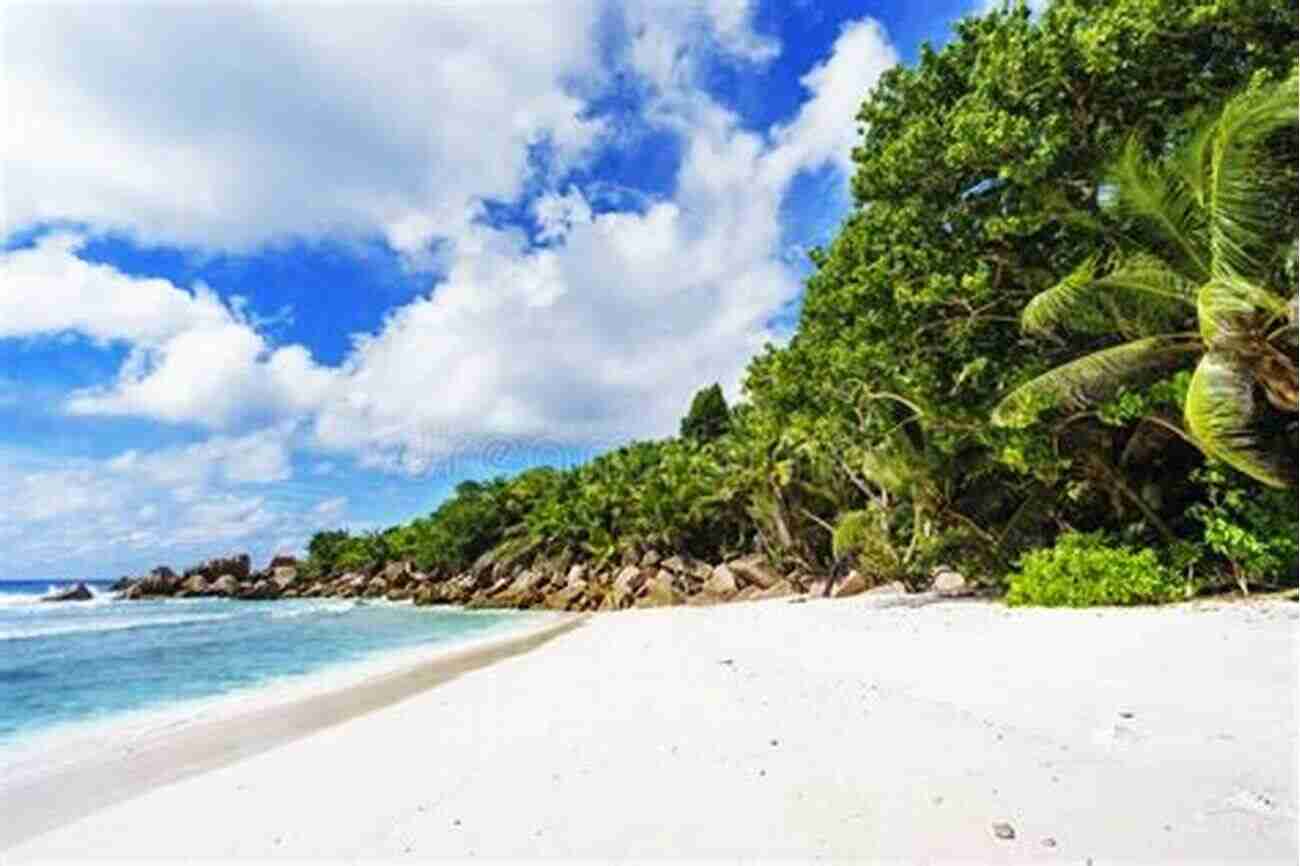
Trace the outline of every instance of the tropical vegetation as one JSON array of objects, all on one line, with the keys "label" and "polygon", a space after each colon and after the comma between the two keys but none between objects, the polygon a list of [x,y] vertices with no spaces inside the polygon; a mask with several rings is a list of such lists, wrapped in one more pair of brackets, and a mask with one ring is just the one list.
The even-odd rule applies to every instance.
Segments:
[{"label": "tropical vegetation", "polygon": [[940,563],[1010,592],[1016,602],[1069,604],[1158,601],[1222,587],[1256,588],[1295,582],[1296,570],[1297,9],[1269,0],[1057,0],[1037,17],[1021,5],[966,18],[948,43],[886,73],[861,105],[851,211],[833,241],[813,254],[795,332],[752,359],[735,406],[712,384],[697,393],[675,438],[627,445],[578,466],[463,484],[426,517],[372,534],[320,533],[308,548],[311,568],[330,573],[409,558],[423,569],[454,573],[480,561],[581,560],[602,566],[649,548],[712,560],[759,551],[778,565],[819,575],[853,566],[873,580],[923,584]]}]

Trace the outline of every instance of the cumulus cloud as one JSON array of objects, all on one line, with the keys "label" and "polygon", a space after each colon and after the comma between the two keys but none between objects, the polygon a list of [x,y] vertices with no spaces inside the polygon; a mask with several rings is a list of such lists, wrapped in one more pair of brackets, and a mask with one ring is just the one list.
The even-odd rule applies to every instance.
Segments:
[{"label": "cumulus cloud", "polygon": [[632,63],[658,88],[646,114],[684,140],[675,195],[639,211],[594,213],[580,189],[541,197],[534,206],[543,239],[561,242],[536,250],[515,232],[478,227],[459,236],[450,273],[435,292],[396,311],[381,331],[362,342],[341,372],[341,382],[316,417],[316,439],[323,448],[359,453],[368,464],[419,472],[431,462],[490,438],[600,443],[671,433],[694,388],[718,380],[735,397],[745,364],[764,343],[776,339],[767,321],[799,291],[798,275],[781,256],[779,211],[783,195],[799,172],[831,164],[846,171],[856,133],[852,118],[862,97],[897,56],[878,23],[867,19],[844,28],[828,59],[801,79],[810,96],[794,120],[763,135],[744,130],[739,118],[693,85],[688,55],[649,51],[659,38],[672,45],[671,31],[647,23],[629,49]]},{"label": "cumulus cloud", "polygon": [[214,436],[190,445],[145,452],[134,449],[126,451],[107,461],[105,465],[108,470],[123,476],[134,476],[161,487],[202,486],[222,482],[230,484],[275,482],[286,480],[292,475],[289,444],[294,429],[290,424],[235,437]]},{"label": "cumulus cloud", "polygon": [[576,160],[600,135],[601,123],[583,115],[582,90],[597,78],[591,32],[601,11],[594,0],[556,4],[515,4],[507,12],[492,4],[358,4],[116,5],[26,4],[8,7],[0,22],[5,74],[0,79],[7,129],[0,141],[0,171],[6,179],[0,234],[43,220],[72,220],[135,233],[149,242],[245,249],[287,237],[330,234],[385,235],[395,247],[418,255],[432,237],[456,230],[479,198],[513,199],[528,175],[528,146],[547,140],[560,162]]},{"label": "cumulus cloud", "polygon": [[70,413],[88,415],[133,415],[221,428],[302,414],[321,400],[331,378],[302,346],[272,347],[238,304],[227,304],[202,284],[189,291],[162,279],[134,277],[107,265],[86,262],[77,255],[86,238],[61,232],[43,237],[33,246],[0,254],[0,337],[38,337],[77,332],[101,343],[125,343],[131,350],[115,382],[73,393],[66,405]]},{"label": "cumulus cloud", "polygon": [[25,452],[5,451],[0,456],[0,486],[7,494],[0,502],[0,538],[4,539],[6,571],[12,577],[30,577],[60,563],[78,562],[85,571],[80,576],[107,576],[138,565],[140,555],[181,562],[212,554],[213,548],[244,547],[264,556],[273,553],[270,538],[288,536],[300,542],[311,532],[337,520],[343,509],[324,512],[289,497],[271,497],[262,491],[291,477],[292,427],[282,426],[235,437],[215,437],[187,445],[148,451],[132,449],[106,459],[51,459]]},{"label": "cumulus cloud", "polygon": [[[689,0],[677,5],[577,1],[501,8],[491,4],[155,6],[23,5],[0,17],[5,74],[0,81],[8,126],[0,144],[4,191],[0,236],[50,220],[206,251],[244,251],[295,238],[381,237],[415,267],[438,268],[432,290],[395,310],[337,366],[321,365],[303,345],[280,345],[228,286],[180,286],[81,259],[85,234],[59,231],[0,256],[0,338],[45,339],[70,334],[128,350],[113,380],[63,396],[62,410],[77,416],[130,416],[208,429],[208,439],[166,449],[138,447],[105,459],[0,459],[0,537],[11,566],[94,561],[97,574],[147,555],[180,560],[229,544],[267,553],[299,546],[309,532],[339,523],[350,507],[344,496],[294,497],[293,453],[311,450],[317,484],[344,459],[411,473],[466,453],[492,462],[523,442],[564,453],[672,431],[694,388],[719,380],[734,397],[745,363],[773,335],[767,321],[799,291],[798,276],[782,257],[779,207],[794,177],[828,164],[847,170],[857,102],[896,55],[878,25],[868,20],[846,27],[828,58],[802,78],[809,97],[792,121],[755,132],[698,86],[705,62],[762,65],[780,56],[779,42],[758,32],[750,0]],[[683,157],[671,191],[652,193],[565,181],[566,171],[618,141],[591,101],[614,76],[637,80],[645,100],[636,122],[677,136]],[[489,201],[530,202],[539,240],[480,219]],[[610,50],[597,37],[610,14],[620,18],[624,42]]]},{"label": "cumulus cloud", "polygon": [[871,18],[847,24],[838,36],[829,58],[802,77],[801,82],[811,95],[792,122],[773,130],[780,170],[786,172],[830,162],[847,178],[852,174],[851,152],[858,139],[857,127],[853,120],[864,98],[883,73],[898,62],[898,55],[880,24]]},{"label": "cumulus cloud", "polygon": [[[273,346],[248,317],[201,286],[188,291],[162,280],[144,280],[77,259],[78,239],[57,234],[0,259],[0,277],[15,286],[8,335],[77,331],[102,341],[124,340],[132,349],[115,382],[74,393],[65,406],[74,414],[134,415],[231,431],[291,418],[306,421],[317,449],[359,456],[364,464],[411,472],[492,441],[596,445],[671,432],[693,389],[719,380],[734,396],[747,359],[775,336],[767,320],[799,291],[798,275],[781,256],[779,212],[783,195],[797,173],[831,164],[846,170],[854,137],[853,109],[896,55],[879,25],[869,19],[844,27],[828,58],[802,78],[810,97],[790,123],[756,134],[694,83],[700,35],[682,29],[693,17],[654,16],[633,6],[627,12],[637,34],[626,47],[626,63],[653,86],[646,119],[681,137],[683,154],[673,196],[630,211],[595,211],[586,191],[574,186],[540,195],[532,205],[544,246],[533,247],[521,231],[474,222],[440,223],[424,210],[402,244],[437,234],[449,240],[445,278],[429,293],[392,312],[377,333],[358,336],[355,349],[339,367],[322,367],[303,346]],[[753,32],[749,5],[723,2],[694,8],[712,27],[707,38],[750,62],[770,59],[774,50]],[[549,88],[530,102],[515,95],[507,100],[523,130],[545,127],[576,152],[587,145],[582,125],[562,129],[556,118],[578,110],[547,107],[572,97]],[[488,196],[504,186],[471,177],[466,195]],[[500,40],[482,36],[474,20],[462,23],[466,40],[484,39],[488,53]],[[316,23],[305,30],[317,42],[333,31]],[[468,138],[457,145],[467,156],[482,144]],[[55,308],[34,302],[53,293],[63,301]],[[478,68],[468,47],[461,55],[469,73]],[[550,49],[526,48],[524,54],[551,56]]]},{"label": "cumulus cloud", "polygon": [[86,238],[72,233],[54,233],[42,237],[34,247],[14,250],[0,256],[0,337],[50,336],[74,331],[102,343],[121,341],[157,346],[185,332],[230,324],[233,315],[213,292],[200,285],[191,293],[162,279],[133,278],[109,266],[90,263],[76,257]]},{"label": "cumulus cloud", "polygon": [[781,46],[777,40],[757,33],[754,28],[754,3],[750,0],[709,0],[706,10],[720,45],[728,54],[756,63],[766,63],[776,58],[780,53]]}]

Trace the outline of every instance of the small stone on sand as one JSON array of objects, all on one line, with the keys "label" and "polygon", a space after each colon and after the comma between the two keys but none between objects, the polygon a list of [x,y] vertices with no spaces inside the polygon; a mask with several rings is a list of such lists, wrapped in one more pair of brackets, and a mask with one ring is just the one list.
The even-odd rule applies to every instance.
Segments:
[{"label": "small stone on sand", "polygon": [[993,833],[998,839],[1009,840],[1015,838],[1015,832],[1013,827],[1007,822],[993,822],[992,827]]}]

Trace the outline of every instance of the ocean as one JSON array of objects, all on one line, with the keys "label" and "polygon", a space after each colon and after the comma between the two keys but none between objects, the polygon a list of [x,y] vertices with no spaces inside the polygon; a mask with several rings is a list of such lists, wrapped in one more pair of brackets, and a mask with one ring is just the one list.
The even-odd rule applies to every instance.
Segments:
[{"label": "ocean", "polygon": [[286,686],[311,687],[315,682],[444,645],[490,637],[525,624],[538,613],[467,611],[370,600],[302,599],[253,602],[210,598],[116,601],[105,583],[88,583],[96,597],[86,602],[40,602],[40,597],[63,583],[0,581],[0,758],[64,731],[87,733],[114,721],[166,716],[175,719],[220,699],[241,700]]}]

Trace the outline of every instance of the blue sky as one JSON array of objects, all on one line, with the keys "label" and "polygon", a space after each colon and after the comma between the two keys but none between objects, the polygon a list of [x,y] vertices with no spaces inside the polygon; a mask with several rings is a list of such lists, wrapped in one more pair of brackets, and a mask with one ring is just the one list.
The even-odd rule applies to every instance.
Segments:
[{"label": "blue sky", "polygon": [[580,460],[622,441],[671,434],[694,389],[718,380],[736,398],[746,360],[766,342],[785,339],[797,314],[806,248],[828,241],[845,213],[856,105],[884,70],[947,38],[952,22],[979,2],[748,3],[743,0],[630,3],[572,0],[563,4],[177,6],[37,4],[11,8],[2,22],[5,100],[13,123],[4,136],[0,305],[0,579],[107,577],[234,550],[295,551],[318,528],[378,528],[432,509],[458,480]]}]

